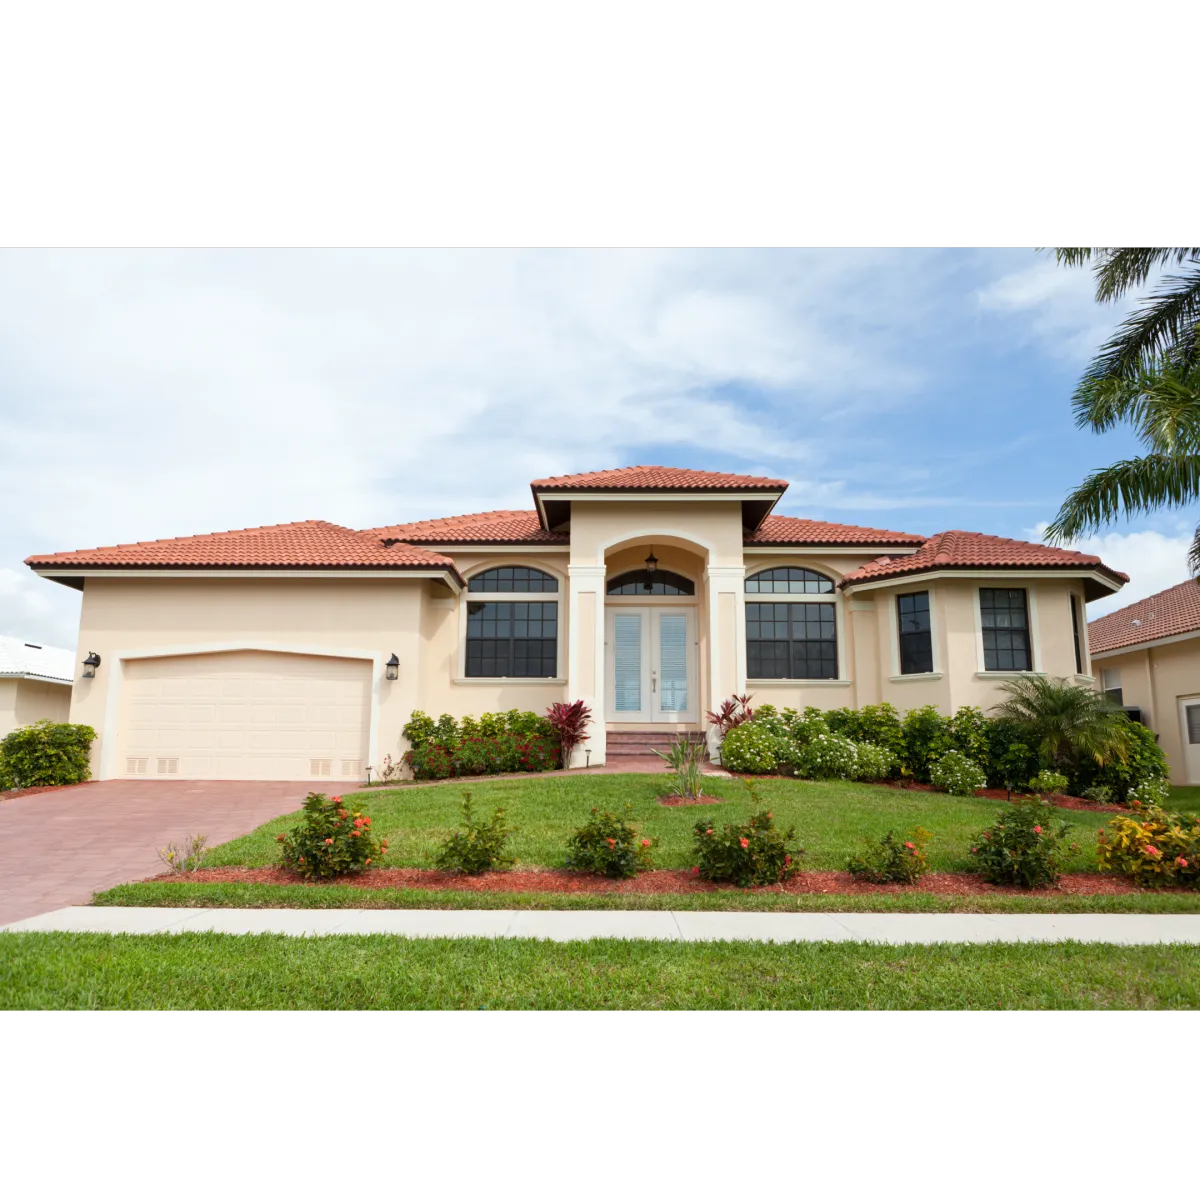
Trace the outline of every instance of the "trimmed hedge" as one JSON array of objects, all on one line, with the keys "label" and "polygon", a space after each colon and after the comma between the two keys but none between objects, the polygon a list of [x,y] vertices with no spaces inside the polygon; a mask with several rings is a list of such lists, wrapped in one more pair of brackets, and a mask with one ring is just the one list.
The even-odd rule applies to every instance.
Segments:
[{"label": "trimmed hedge", "polygon": [[47,719],[12,731],[0,743],[0,789],[71,785],[90,779],[90,747],[96,736],[95,730],[88,725],[53,722]]},{"label": "trimmed hedge", "polygon": [[504,713],[486,713],[478,717],[466,716],[459,720],[446,713],[435,720],[420,710],[415,710],[402,731],[411,747],[402,757],[415,779],[423,780],[495,774],[554,770],[560,763],[561,748],[558,736],[550,722],[537,714],[514,709]]}]

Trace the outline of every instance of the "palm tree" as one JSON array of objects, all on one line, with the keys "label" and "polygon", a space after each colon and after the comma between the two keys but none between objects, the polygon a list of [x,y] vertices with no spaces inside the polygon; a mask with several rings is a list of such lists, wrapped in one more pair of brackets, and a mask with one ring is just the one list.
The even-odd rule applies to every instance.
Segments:
[{"label": "palm tree", "polygon": [[[1123,422],[1132,426],[1149,453],[1097,470],[1069,494],[1046,533],[1050,540],[1068,543],[1121,517],[1135,516],[1163,508],[1183,508],[1200,501],[1200,248],[1059,248],[1058,262],[1073,266],[1095,261],[1096,295],[1098,301],[1113,301],[1146,281],[1152,271],[1171,262],[1188,265],[1185,273],[1164,277],[1093,360],[1072,399],[1077,426],[1101,433]],[[1200,576],[1200,525],[1189,552],[1189,569]]]},{"label": "palm tree", "polygon": [[996,714],[1018,726],[1026,743],[1058,768],[1066,767],[1065,774],[1074,775],[1073,766],[1088,757],[1102,767],[1116,758],[1125,759],[1129,751],[1128,720],[1123,711],[1103,694],[1086,687],[1068,683],[1065,679],[1023,674],[1005,683],[1001,690],[1009,697],[993,709]]}]

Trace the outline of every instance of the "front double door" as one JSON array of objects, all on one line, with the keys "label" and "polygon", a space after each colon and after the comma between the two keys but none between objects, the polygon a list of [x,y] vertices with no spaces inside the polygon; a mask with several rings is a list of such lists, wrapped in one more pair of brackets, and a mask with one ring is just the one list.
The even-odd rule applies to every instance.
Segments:
[{"label": "front double door", "polygon": [[610,605],[606,614],[606,665],[607,719],[624,722],[688,722],[697,720],[695,609],[660,606],[630,607]]}]

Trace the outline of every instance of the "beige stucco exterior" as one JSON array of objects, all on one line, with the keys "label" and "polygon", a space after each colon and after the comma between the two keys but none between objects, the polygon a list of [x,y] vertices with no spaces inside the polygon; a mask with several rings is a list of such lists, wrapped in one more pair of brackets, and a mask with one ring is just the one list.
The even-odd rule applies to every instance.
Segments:
[{"label": "beige stucco exterior", "polygon": [[[779,707],[840,707],[888,701],[902,710],[932,703],[948,714],[968,703],[988,709],[998,701],[1005,674],[984,671],[978,589],[989,586],[1027,588],[1034,670],[1091,682],[1085,635],[1077,672],[1069,597],[1075,593],[1083,614],[1083,573],[948,573],[856,585],[811,598],[836,606],[839,677],[831,680],[767,680],[747,678],[745,578],[764,569],[789,566],[809,568],[836,582],[883,553],[887,547],[747,547],[743,508],[739,499],[652,495],[573,499],[567,545],[433,545],[452,558],[461,579],[504,564],[535,567],[556,579],[558,592],[524,595],[558,604],[557,672],[551,679],[467,679],[465,655],[468,604],[497,596],[457,590],[453,580],[368,572],[173,572],[95,572],[85,576],[79,645],[102,656],[95,679],[76,678],[69,718],[97,728],[93,769],[101,779],[125,773],[129,679],[156,678],[165,689],[194,661],[198,672],[222,655],[260,655],[222,664],[270,663],[262,654],[358,662],[369,685],[365,753],[372,766],[404,752],[402,728],[414,709],[462,716],[511,709],[542,711],[553,701],[583,699],[597,717],[587,747],[592,765],[606,761],[606,733],[637,726],[613,717],[606,613],[623,608],[665,608],[688,614],[690,714],[688,720],[659,720],[656,729],[706,728],[705,713],[726,697],[747,692]],[[935,668],[927,675],[900,675],[896,615],[896,595],[919,590],[929,591]],[[693,581],[694,596],[607,596],[607,580],[641,566],[652,548],[661,568]],[[313,705],[319,697],[318,671],[302,673]],[[131,665],[151,659],[171,659],[171,670],[152,671]],[[397,680],[386,679],[385,663],[393,652],[401,662]],[[143,719],[154,692],[148,684],[139,695]]]},{"label": "beige stucco exterior", "polygon": [[[1123,704],[1140,708],[1145,722],[1159,737],[1159,743],[1167,758],[1171,782],[1177,785],[1200,784],[1200,747],[1188,744],[1182,702],[1193,701],[1200,704],[1200,632],[1176,639],[1095,656],[1096,687],[1105,688],[1105,672],[1118,672]],[[1117,683],[1110,675],[1109,683]]]},{"label": "beige stucco exterior", "polygon": [[68,720],[70,708],[71,690],[70,685],[29,678],[0,677],[0,739],[16,728],[45,719],[59,722]]}]

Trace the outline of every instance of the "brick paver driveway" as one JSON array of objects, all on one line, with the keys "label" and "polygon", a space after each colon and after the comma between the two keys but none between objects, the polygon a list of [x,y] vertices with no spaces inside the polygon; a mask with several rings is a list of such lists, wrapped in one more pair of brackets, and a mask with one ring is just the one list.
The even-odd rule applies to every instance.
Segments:
[{"label": "brick paver driveway", "polygon": [[179,842],[190,833],[208,834],[210,846],[247,833],[268,819],[299,808],[311,785],[303,783],[109,780],[0,801],[0,925],[63,906],[89,903],[93,892],[157,873],[163,869],[155,851],[171,840]]}]

